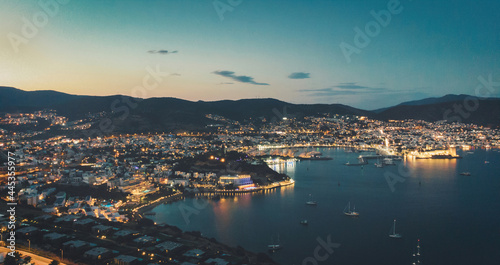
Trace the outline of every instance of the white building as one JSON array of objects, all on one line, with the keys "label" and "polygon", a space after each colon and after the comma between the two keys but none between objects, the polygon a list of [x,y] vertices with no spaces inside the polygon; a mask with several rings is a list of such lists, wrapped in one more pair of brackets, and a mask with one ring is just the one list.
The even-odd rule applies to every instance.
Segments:
[{"label": "white building", "polygon": [[252,182],[250,175],[239,175],[233,176],[229,175],[227,176],[221,176],[219,179],[219,184],[226,185],[234,184],[234,186],[238,186],[251,185],[253,184],[253,180]]}]

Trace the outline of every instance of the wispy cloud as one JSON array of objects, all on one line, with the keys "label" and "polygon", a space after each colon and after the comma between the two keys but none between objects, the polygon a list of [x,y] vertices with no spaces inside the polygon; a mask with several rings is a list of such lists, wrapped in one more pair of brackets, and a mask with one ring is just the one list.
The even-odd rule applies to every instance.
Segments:
[{"label": "wispy cloud", "polygon": [[330,87],[319,89],[302,89],[297,92],[306,92],[310,96],[329,96],[350,95],[355,95],[375,93],[379,93],[388,91],[388,89],[383,87],[377,87],[361,86],[353,82],[347,83],[340,83],[336,85]]},{"label": "wispy cloud", "polygon": [[164,54],[162,55],[171,54],[178,53],[178,51],[176,50],[172,51],[164,50],[149,50],[148,53],[155,54]]},{"label": "wispy cloud", "polygon": [[291,73],[288,77],[288,78],[293,79],[305,79],[310,78],[310,73],[300,72],[293,72],[295,73]]},{"label": "wispy cloud", "polygon": [[235,72],[231,71],[227,71],[223,70],[225,71],[215,71],[213,72],[214,74],[229,78],[230,78],[235,81],[239,82],[252,84],[257,85],[270,85],[267,83],[261,83],[255,82],[253,77],[247,76],[239,76],[235,75]]},{"label": "wispy cloud", "polygon": [[359,94],[358,91],[342,90],[336,90],[333,88],[323,88],[325,89],[321,89],[301,90],[298,91],[302,92],[309,92],[308,96],[322,97],[326,96],[330,96],[349,95],[354,95]]},{"label": "wispy cloud", "polygon": [[373,88],[365,86],[356,85],[356,83],[352,82],[348,82],[346,83],[340,83],[337,85],[333,86],[334,88],[347,89],[375,89],[377,88]]}]

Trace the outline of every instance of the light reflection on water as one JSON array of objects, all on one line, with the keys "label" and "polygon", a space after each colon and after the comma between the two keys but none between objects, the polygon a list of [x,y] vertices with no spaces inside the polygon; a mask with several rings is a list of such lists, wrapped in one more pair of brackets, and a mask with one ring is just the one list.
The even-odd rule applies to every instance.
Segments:
[{"label": "light reflection on water", "polygon": [[297,162],[293,161],[288,161],[282,163],[270,165],[270,168],[279,173],[284,173],[291,177],[292,178],[294,178],[295,169]]}]

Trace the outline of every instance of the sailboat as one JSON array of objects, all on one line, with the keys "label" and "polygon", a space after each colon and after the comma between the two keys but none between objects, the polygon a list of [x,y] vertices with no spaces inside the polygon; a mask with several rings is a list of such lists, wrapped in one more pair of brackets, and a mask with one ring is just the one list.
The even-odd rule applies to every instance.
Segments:
[{"label": "sailboat", "polygon": [[317,205],[317,202],[312,199],[312,195],[310,193],[309,195],[309,199],[306,203],[306,205]]},{"label": "sailboat", "polygon": [[282,244],[281,246],[279,239],[279,235],[278,233],[277,241],[274,241],[273,239],[273,244],[269,244],[268,246],[268,250],[273,252],[278,250],[282,248]]},{"label": "sailboat", "polygon": [[389,237],[394,238],[402,238],[402,235],[401,234],[397,234],[395,229],[396,221],[395,219],[394,222],[390,232]]},{"label": "sailboat", "polygon": [[359,216],[359,213],[355,211],[355,205],[352,211],[351,210],[350,205],[350,201],[345,208],[343,212],[345,215],[350,216],[356,217]]},{"label": "sailboat", "polygon": [[384,158],[383,160],[383,164],[388,165],[395,165],[394,160],[393,162],[392,158]]}]

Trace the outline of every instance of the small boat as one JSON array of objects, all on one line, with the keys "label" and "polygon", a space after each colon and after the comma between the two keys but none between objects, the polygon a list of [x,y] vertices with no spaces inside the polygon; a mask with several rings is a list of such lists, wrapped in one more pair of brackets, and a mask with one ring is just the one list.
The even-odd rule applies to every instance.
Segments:
[{"label": "small boat", "polygon": [[304,219],[305,220],[301,220],[300,223],[300,224],[304,225],[308,225],[308,220]]},{"label": "small boat", "polygon": [[350,166],[362,166],[367,164],[369,163],[362,158],[360,158],[359,161],[359,163],[350,163],[349,161],[343,165]]},{"label": "small boat", "polygon": [[331,157],[314,156],[313,156],[309,156],[311,157],[303,157],[300,159],[305,160],[333,160],[333,158]]},{"label": "small boat", "polygon": [[487,164],[491,163],[488,161],[483,162],[486,164]]},{"label": "small boat", "polygon": [[269,251],[273,251],[273,252],[278,250],[282,248],[283,247],[279,244],[270,244],[269,246],[268,244],[268,249]]},{"label": "small boat", "polygon": [[275,242],[273,237],[273,244],[269,244],[268,246],[268,250],[273,252],[278,250],[282,248],[282,246],[279,241],[279,234],[278,234],[277,238],[277,242],[276,240]]},{"label": "small boat", "polygon": [[352,211],[351,210],[350,205],[350,201],[345,208],[343,212],[345,215],[350,216],[356,217],[359,216],[359,213],[355,211],[355,205]]},{"label": "small boat", "polygon": [[382,168],[384,167],[384,163],[379,157],[378,160],[376,163],[373,164],[378,168]]},{"label": "small boat", "polygon": [[383,164],[388,165],[395,165],[394,161],[390,158],[384,158],[383,160]]},{"label": "small boat", "polygon": [[397,234],[395,229],[396,221],[395,219],[394,222],[390,232],[389,237],[394,238],[398,238],[396,239],[402,238],[402,235],[401,234]]},{"label": "small boat", "polygon": [[467,176],[471,176],[471,173],[469,172],[461,172],[460,175]]},{"label": "small boat", "polygon": [[306,205],[317,205],[317,202],[312,199],[312,195],[310,193],[309,195],[309,199],[306,203]]}]

